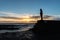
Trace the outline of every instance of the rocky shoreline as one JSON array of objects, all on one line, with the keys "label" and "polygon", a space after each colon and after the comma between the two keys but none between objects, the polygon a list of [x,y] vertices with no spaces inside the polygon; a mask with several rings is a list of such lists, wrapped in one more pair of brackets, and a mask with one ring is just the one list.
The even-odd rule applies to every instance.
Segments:
[{"label": "rocky shoreline", "polygon": [[0,33],[0,40],[33,40],[34,35],[32,31],[30,30],[26,31],[18,32],[12,32]]}]

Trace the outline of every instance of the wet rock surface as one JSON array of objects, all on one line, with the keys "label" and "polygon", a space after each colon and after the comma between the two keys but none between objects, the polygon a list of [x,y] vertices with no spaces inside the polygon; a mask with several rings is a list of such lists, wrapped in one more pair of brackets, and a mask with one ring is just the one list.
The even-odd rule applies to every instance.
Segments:
[{"label": "wet rock surface", "polygon": [[9,32],[5,33],[0,33],[0,40],[33,40],[34,34],[33,35],[32,31],[24,31],[22,32],[13,32],[7,33]]}]

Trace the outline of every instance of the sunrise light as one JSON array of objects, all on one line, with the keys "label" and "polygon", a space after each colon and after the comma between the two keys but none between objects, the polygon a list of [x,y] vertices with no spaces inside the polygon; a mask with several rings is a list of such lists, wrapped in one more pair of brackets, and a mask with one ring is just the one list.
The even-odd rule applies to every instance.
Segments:
[{"label": "sunrise light", "polygon": [[[31,16],[33,17],[29,16],[23,16],[20,18],[5,18],[1,17],[3,18],[0,17],[0,24],[1,22],[10,23],[36,23],[38,19],[39,21],[40,19],[40,17],[36,17],[38,18]],[[55,17],[50,17],[48,18],[43,18],[43,20],[51,20]]]}]

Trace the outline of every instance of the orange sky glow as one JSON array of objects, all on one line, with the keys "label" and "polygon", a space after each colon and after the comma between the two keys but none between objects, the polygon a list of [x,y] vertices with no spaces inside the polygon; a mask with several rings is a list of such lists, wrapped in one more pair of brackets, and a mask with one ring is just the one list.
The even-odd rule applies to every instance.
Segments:
[{"label": "orange sky glow", "polygon": [[[39,20],[41,19],[39,18],[32,18],[29,16],[24,16],[21,18],[13,19],[15,18],[11,19],[13,18],[0,18],[0,23],[36,23],[38,19]],[[43,20],[50,20],[54,18],[52,18],[46,19],[46,18]]]}]

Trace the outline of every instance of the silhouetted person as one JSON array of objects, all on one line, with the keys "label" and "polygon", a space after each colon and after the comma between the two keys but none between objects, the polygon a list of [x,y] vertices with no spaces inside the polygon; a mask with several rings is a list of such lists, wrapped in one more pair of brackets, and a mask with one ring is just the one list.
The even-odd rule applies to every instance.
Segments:
[{"label": "silhouetted person", "polygon": [[43,12],[41,8],[40,11],[41,20],[43,20]]}]

